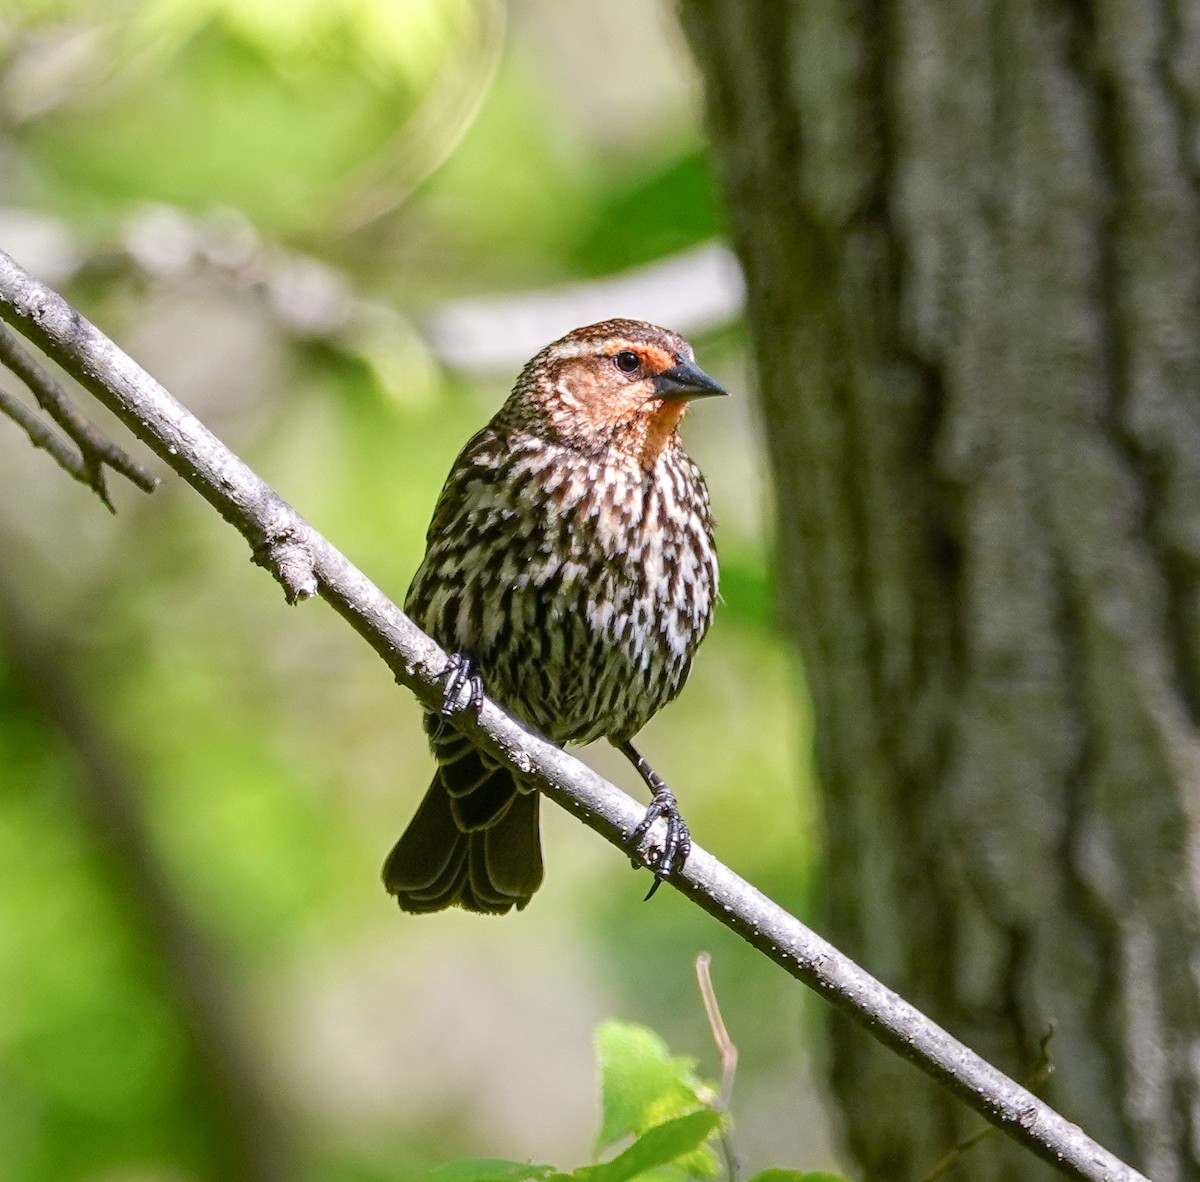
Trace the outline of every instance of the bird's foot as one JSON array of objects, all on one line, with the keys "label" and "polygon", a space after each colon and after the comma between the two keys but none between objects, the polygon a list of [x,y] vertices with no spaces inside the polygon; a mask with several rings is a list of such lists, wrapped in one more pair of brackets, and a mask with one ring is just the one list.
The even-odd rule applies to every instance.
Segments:
[{"label": "bird's foot", "polygon": [[658,783],[652,801],[643,818],[633,832],[633,842],[639,846],[653,824],[662,817],[666,823],[666,834],[662,847],[655,847],[646,853],[646,861],[654,873],[654,881],[644,900],[650,900],[664,880],[684,866],[691,848],[691,839],[689,831],[679,811],[676,799],[665,783],[655,776]]},{"label": "bird's foot", "polygon": [[[443,701],[438,713],[440,719],[448,719],[468,707],[477,714],[482,706],[484,694],[482,680],[469,657],[462,653],[451,653],[442,676],[446,679],[443,689]],[[463,689],[468,687],[469,691],[466,701],[462,700]]]}]

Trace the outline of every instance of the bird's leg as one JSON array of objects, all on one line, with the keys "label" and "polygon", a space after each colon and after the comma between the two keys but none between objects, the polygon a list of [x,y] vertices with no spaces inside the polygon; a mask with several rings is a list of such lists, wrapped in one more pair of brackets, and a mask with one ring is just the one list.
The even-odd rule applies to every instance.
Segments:
[{"label": "bird's leg", "polygon": [[642,820],[634,830],[633,839],[638,846],[656,820],[663,817],[666,822],[666,838],[653,870],[655,879],[645,899],[651,898],[661,884],[669,875],[683,867],[691,847],[690,833],[678,809],[677,801],[668,786],[629,741],[614,744],[631,762],[652,793],[652,800]]},{"label": "bird's leg", "polygon": [[[477,714],[483,704],[483,687],[482,680],[469,657],[459,651],[450,655],[443,674],[445,681],[443,692],[443,701],[438,713],[441,719],[447,719],[469,706]],[[463,689],[469,685],[469,695],[465,703],[460,700]]]}]

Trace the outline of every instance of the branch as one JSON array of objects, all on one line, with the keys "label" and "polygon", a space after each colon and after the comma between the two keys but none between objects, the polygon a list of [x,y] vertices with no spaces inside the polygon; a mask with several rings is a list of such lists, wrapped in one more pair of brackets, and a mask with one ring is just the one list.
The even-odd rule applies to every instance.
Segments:
[{"label": "branch", "polygon": [[11,419],[24,430],[33,446],[47,451],[58,464],[72,477],[90,486],[90,482],[82,457],[21,401],[0,388],[0,413]]},{"label": "branch", "polygon": [[78,455],[22,404],[0,391],[0,411],[12,418],[26,431],[35,447],[44,447],[69,474],[91,488],[110,511],[116,511],[108,496],[104,476],[105,465],[126,477],[143,491],[152,492],[159,481],[118,447],[104,439],[88,421],[76,411],[66,393],[50,374],[31,357],[9,330],[0,324],[0,361],[25,383],[42,408],[78,448]]},{"label": "branch", "polygon": [[[695,968],[703,1005],[714,1042],[719,1052],[721,1063],[721,1082],[719,1092],[712,1105],[719,1113],[729,1112],[738,1061],[738,1050],[729,1035],[721,1014],[711,978],[711,954],[703,952],[696,957]],[[729,1182],[736,1182],[738,1166],[727,1124],[723,1122],[719,1134]],[[993,1126],[988,1126],[988,1131],[994,1131]]]},{"label": "branch", "polygon": [[[92,393],[223,515],[249,541],[255,561],[271,570],[292,603],[319,593],[360,634],[427,708],[440,706],[448,657],[333,546],[145,372],[56,293],[36,281],[0,251],[0,316],[35,342]],[[683,869],[669,880],[683,894],[1011,1136],[1068,1177],[1089,1182],[1148,1182],[1142,1175],[1107,1151],[1026,1089],[996,1069],[695,844]],[[631,857],[637,854],[631,836],[645,808],[576,759],[525,728],[488,698],[475,718],[469,710],[455,715],[454,723],[481,748],[502,761]]]}]

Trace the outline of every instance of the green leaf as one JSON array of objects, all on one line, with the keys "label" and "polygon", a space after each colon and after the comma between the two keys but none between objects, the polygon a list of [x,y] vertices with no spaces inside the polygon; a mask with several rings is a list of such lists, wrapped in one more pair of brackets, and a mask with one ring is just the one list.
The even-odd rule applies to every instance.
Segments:
[{"label": "green leaf", "polygon": [[464,1159],[435,1168],[430,1174],[430,1182],[543,1182],[555,1174],[554,1167],[526,1162],[517,1162],[500,1159]]},{"label": "green leaf", "polygon": [[672,1056],[658,1034],[641,1026],[617,1020],[611,1020],[601,1025],[596,1034],[597,1054],[601,1069],[602,1125],[596,1140],[597,1151],[628,1135],[639,1135],[668,1120],[706,1107],[711,1091],[695,1074],[692,1059]]},{"label": "green leaf", "polygon": [[581,1168],[571,1176],[577,1182],[625,1182],[643,1175],[659,1167],[671,1164],[700,1149],[721,1124],[721,1115],[709,1108],[669,1120],[648,1130],[623,1152],[609,1162]]}]

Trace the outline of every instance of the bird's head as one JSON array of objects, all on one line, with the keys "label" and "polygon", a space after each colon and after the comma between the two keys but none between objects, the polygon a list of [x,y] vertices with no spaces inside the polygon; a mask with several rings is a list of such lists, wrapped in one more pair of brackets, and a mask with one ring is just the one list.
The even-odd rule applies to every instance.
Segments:
[{"label": "bird's head", "polygon": [[524,425],[590,453],[613,449],[636,457],[649,468],[673,439],[690,400],[727,392],[695,364],[692,347],[675,333],[641,321],[617,319],[579,328],[543,349],[525,368],[508,404]]}]

